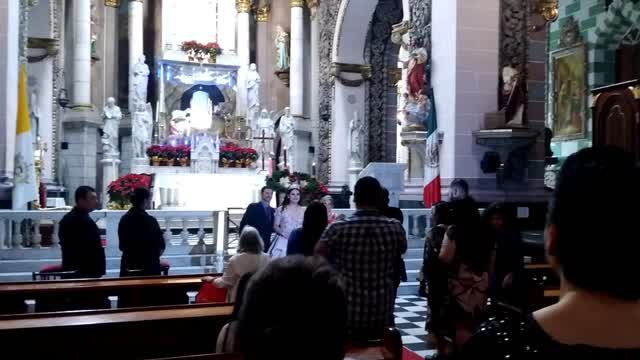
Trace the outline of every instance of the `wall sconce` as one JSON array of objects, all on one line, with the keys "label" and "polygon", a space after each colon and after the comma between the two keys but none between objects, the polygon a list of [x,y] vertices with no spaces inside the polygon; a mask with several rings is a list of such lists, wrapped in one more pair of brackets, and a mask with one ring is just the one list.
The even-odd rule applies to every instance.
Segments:
[{"label": "wall sconce", "polygon": [[58,102],[59,106],[63,108],[67,108],[69,104],[70,101],[68,97],[68,93],[66,89],[62,88],[59,90],[58,97]]},{"label": "wall sconce", "polygon": [[559,0],[539,0],[533,4],[532,13],[534,15],[540,15],[544,21],[544,24],[534,24],[530,26],[530,32],[536,32],[542,30],[544,26],[557,20],[559,16]]}]

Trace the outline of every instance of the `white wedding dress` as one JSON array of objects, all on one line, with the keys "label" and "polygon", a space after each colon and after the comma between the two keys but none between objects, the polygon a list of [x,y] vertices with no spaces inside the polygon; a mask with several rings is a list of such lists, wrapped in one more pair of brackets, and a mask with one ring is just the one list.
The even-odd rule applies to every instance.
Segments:
[{"label": "white wedding dress", "polygon": [[288,238],[292,231],[302,226],[304,215],[304,208],[300,208],[297,213],[285,208],[284,212],[281,207],[276,210],[274,223],[280,224],[281,232],[283,236],[275,234],[272,240],[270,248],[268,250],[268,254],[273,258],[279,258],[287,255]]}]

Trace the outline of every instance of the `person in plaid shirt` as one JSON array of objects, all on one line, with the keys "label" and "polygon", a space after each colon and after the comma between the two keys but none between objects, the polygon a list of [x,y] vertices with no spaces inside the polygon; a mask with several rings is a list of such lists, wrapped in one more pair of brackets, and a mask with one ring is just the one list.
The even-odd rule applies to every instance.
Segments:
[{"label": "person in plaid shirt", "polygon": [[357,212],[350,218],[334,223],[326,230],[316,248],[316,254],[325,257],[344,278],[348,309],[347,318],[348,333],[352,339],[363,340],[379,337],[385,327],[393,325],[393,317],[395,286],[395,276],[400,257],[407,251],[407,239],[402,225],[399,221],[382,216],[378,211],[382,190],[380,183],[373,177],[365,177],[356,182],[354,196]]}]

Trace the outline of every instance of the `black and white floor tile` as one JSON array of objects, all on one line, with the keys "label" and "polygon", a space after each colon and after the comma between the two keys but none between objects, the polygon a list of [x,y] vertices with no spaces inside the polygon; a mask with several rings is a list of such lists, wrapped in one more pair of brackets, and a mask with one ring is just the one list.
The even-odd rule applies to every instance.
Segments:
[{"label": "black and white floor tile", "polygon": [[406,348],[414,352],[421,357],[431,356],[436,352],[426,341],[427,333],[425,329],[425,324],[428,310],[426,299],[418,296],[398,296],[396,300],[396,305],[394,311],[396,326],[401,333],[403,344]]}]

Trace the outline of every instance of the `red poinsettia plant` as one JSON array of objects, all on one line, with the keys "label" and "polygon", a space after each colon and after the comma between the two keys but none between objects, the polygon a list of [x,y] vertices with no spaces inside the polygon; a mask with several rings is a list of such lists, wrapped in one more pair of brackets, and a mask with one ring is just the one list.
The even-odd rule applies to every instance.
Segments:
[{"label": "red poinsettia plant", "polygon": [[151,185],[151,176],[147,174],[128,174],[113,181],[108,185],[107,190],[109,197],[109,202],[114,204],[118,208],[126,208],[129,203],[129,195],[137,188],[144,188],[149,189]]},{"label": "red poinsettia plant", "polygon": [[156,157],[165,160],[178,159],[185,158],[190,158],[191,147],[187,145],[179,145],[175,146],[167,145],[153,145],[148,148],[146,152],[148,157],[152,158]]},{"label": "red poinsettia plant", "polygon": [[206,49],[206,53],[210,56],[219,55],[222,53],[222,49],[218,43],[216,42],[209,42],[203,47]]},{"label": "red poinsettia plant", "polygon": [[230,142],[223,145],[220,150],[220,155],[221,161],[225,162],[237,161],[244,162],[248,161],[253,162],[258,159],[258,154],[256,150],[252,148],[244,148],[234,143]]},{"label": "red poinsettia plant", "polygon": [[204,44],[198,42],[194,40],[190,41],[186,41],[182,42],[181,46],[181,50],[184,52],[193,54],[193,56],[201,56],[208,55],[210,56],[219,55],[223,52],[220,46],[217,42],[211,42]]}]

